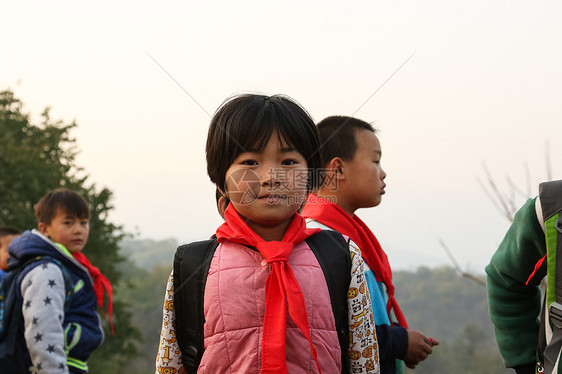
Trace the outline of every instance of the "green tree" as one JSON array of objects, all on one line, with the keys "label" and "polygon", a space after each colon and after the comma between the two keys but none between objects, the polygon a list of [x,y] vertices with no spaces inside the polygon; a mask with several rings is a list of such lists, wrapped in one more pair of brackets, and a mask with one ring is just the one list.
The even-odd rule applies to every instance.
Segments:
[{"label": "green tree", "polygon": [[[75,158],[78,153],[74,138],[70,135],[71,130],[78,125],[74,122],[66,124],[61,121],[53,121],[49,115],[49,107],[44,110],[39,124],[31,123],[29,114],[23,111],[23,104],[10,89],[0,92],[0,225],[9,225],[23,230],[35,227],[34,206],[45,193],[56,188],[65,187],[78,191],[90,204],[91,211],[90,236],[85,252],[93,264],[98,267],[114,285],[118,285],[120,278],[116,265],[123,260],[120,256],[118,244],[125,235],[123,228],[108,221],[108,214],[114,208],[111,204],[112,192],[106,188],[98,189],[96,185],[88,181],[88,177],[81,168],[76,165]],[[137,354],[135,342],[140,337],[140,331],[132,326],[130,313],[127,305],[120,300],[117,293],[114,293],[113,308],[113,322],[116,332],[113,336],[106,320],[104,325],[106,338],[104,344],[96,350],[89,362],[92,373],[119,373],[121,366]]]}]

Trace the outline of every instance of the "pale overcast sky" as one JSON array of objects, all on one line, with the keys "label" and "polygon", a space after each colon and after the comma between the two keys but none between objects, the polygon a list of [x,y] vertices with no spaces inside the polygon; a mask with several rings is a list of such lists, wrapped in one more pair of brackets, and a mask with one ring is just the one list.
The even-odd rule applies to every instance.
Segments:
[{"label": "pale overcast sky", "polygon": [[74,133],[81,151],[78,162],[90,174],[90,181],[113,191],[115,209],[110,219],[145,238],[175,238],[182,242],[207,238],[221,222],[215,208],[214,189],[206,174],[204,147],[210,116],[225,98],[237,92],[285,93],[300,102],[317,121],[331,114],[354,115],[377,126],[383,150],[382,164],[387,173],[387,192],[380,207],[357,212],[373,228],[396,270],[450,264],[438,241],[442,237],[463,267],[481,273],[509,225],[482,191],[477,179],[485,179],[484,162],[501,186],[507,190],[506,175],[523,188],[531,180],[531,194],[537,193],[537,183],[546,178],[545,156],[548,143],[554,180],[562,178],[562,166],[554,161],[562,158],[562,48],[561,3],[557,1],[401,1],[393,2],[371,1],[218,1],[196,2],[94,1],[14,1],[3,5],[0,89],[12,88],[36,119],[45,106],[51,106],[53,119],[76,120],[79,126]]}]

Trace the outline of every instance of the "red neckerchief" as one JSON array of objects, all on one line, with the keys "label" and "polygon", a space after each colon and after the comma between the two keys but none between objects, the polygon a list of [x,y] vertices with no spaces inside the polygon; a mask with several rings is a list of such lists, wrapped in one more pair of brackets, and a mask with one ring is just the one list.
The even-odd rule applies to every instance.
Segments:
[{"label": "red neckerchief", "polygon": [[385,284],[388,296],[387,311],[390,317],[390,311],[393,310],[400,326],[408,328],[406,321],[394,295],[395,291],[392,281],[392,274],[389,262],[386,254],[378,241],[366,224],[355,215],[352,217],[339,206],[311,193],[301,215],[306,218],[311,218],[349,237],[355,243],[359,246],[363,258],[374,273],[376,280]]},{"label": "red neckerchief", "polygon": [[103,275],[97,267],[93,266],[86,256],[80,252],[71,253],[75,259],[89,271],[90,275],[93,279],[93,285],[97,300],[99,306],[103,314],[103,308],[102,310],[104,295],[104,287],[107,292],[108,296],[108,312],[111,328],[114,336],[114,332],[112,320],[112,288],[111,284],[107,278]]},{"label": "red neckerchief", "polygon": [[536,263],[533,271],[527,280],[525,284],[526,285],[528,286],[531,281],[534,277],[535,275],[541,267],[544,261],[547,260],[547,256],[546,254]]},{"label": "red neckerchief", "polygon": [[316,229],[307,229],[305,221],[300,215],[295,214],[292,219],[282,241],[271,241],[267,242],[253,231],[230,204],[225,211],[225,223],[217,229],[216,234],[218,241],[222,243],[226,240],[257,248],[271,266],[272,270],[267,278],[265,288],[266,307],[263,328],[262,351],[262,364],[261,373],[287,373],[286,354],[286,332],[287,306],[292,319],[302,332],[309,342],[314,359],[320,373],[316,351],[311,342],[310,331],[304,298],[302,291],[288,263],[288,258],[294,246],[320,230]]}]

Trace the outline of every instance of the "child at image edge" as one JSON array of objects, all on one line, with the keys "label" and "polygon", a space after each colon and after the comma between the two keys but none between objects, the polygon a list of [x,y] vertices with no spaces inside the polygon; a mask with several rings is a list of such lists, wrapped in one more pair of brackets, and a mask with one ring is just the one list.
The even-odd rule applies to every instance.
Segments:
[{"label": "child at image edge", "polygon": [[[230,98],[216,112],[210,124],[206,148],[208,173],[211,180],[230,201],[224,213],[225,222],[215,232],[219,243],[209,268],[204,296],[204,350],[198,373],[341,373],[341,354],[328,289],[321,267],[305,240],[320,230],[306,228],[305,221],[298,213],[309,192],[316,184],[315,171],[320,165],[318,133],[312,120],[303,108],[286,96],[269,96],[247,94]],[[352,275],[349,287],[362,293],[348,297],[350,330],[350,351],[366,353],[351,357],[350,373],[378,373],[378,352],[371,311],[359,253],[352,253]],[[166,290],[162,331],[156,363],[156,373],[185,373],[176,337],[173,280],[173,271]]]},{"label": "child at image edge", "polygon": [[9,245],[13,239],[17,237],[22,234],[16,229],[11,227],[0,227],[0,281],[5,277],[5,271],[8,267],[8,256],[9,258],[8,249]]},{"label": "child at image edge", "polygon": [[66,189],[57,189],[43,196],[36,206],[35,212],[38,223],[38,230],[26,231],[21,236],[14,239],[9,248],[10,259],[22,261],[35,256],[48,256],[57,260],[67,271],[72,282],[73,291],[65,311],[65,282],[61,268],[51,260],[45,258],[30,264],[23,270],[21,283],[22,311],[25,327],[24,334],[28,349],[32,373],[88,373],[87,361],[92,352],[102,343],[104,336],[96,304],[102,305],[103,297],[103,287],[107,290],[109,298],[109,314],[111,319],[111,284],[89,261],[81,252],[88,240],[90,212],[86,201],[76,192]]}]

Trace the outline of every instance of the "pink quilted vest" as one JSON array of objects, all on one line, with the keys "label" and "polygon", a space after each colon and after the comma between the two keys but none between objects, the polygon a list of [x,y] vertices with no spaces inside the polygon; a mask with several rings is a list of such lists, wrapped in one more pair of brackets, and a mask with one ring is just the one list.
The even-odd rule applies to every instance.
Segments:
[{"label": "pink quilted vest", "polygon": [[[204,322],[205,350],[198,372],[211,374],[222,373],[259,373],[261,366],[261,345],[263,320],[265,312],[265,283],[271,269],[260,253],[245,246],[227,241],[217,247],[208,274],[204,299]],[[341,373],[340,350],[328,289],[323,272],[316,258],[306,243],[303,242],[295,246],[289,258],[289,263],[301,288],[304,295],[313,344],[317,352],[319,364],[323,374]],[[289,373],[317,373],[317,369],[307,341],[288,314],[286,359]]]}]

